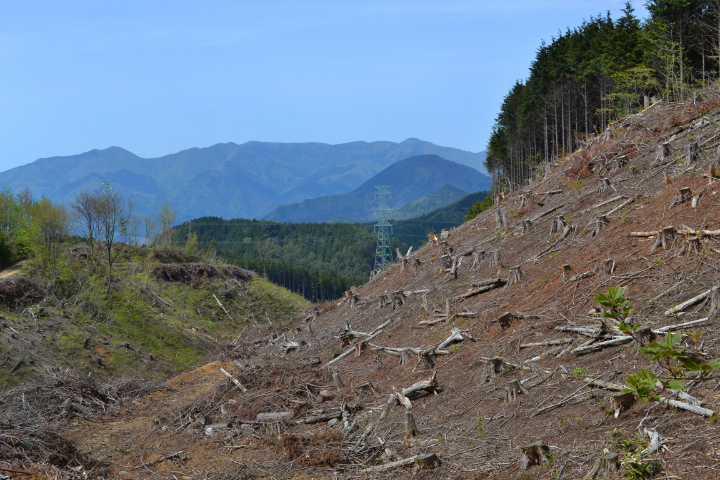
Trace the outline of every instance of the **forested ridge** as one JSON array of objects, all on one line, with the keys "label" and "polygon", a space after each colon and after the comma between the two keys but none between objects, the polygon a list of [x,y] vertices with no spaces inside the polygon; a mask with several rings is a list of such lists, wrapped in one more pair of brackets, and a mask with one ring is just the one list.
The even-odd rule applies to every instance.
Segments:
[{"label": "forested ridge", "polygon": [[649,0],[646,5],[651,16],[644,20],[639,19],[628,1],[620,18],[612,19],[610,14],[594,17],[540,45],[526,81],[517,81],[504,99],[488,142],[486,164],[498,190],[515,189],[537,175],[544,162],[560,158],[580,147],[586,135],[605,131],[610,123],[628,114],[638,112],[655,101],[676,102],[691,97],[719,77],[720,25],[720,3],[716,0]]},{"label": "forested ridge", "polygon": [[[348,223],[281,223],[265,220],[253,220],[239,219],[225,220],[217,217],[202,217],[174,227],[174,236],[180,243],[187,238],[197,238],[198,243],[205,248],[215,250],[231,263],[260,273],[273,282],[314,301],[336,298],[352,286],[365,283],[374,264],[377,237],[372,224]],[[392,222],[393,226],[392,248],[406,252],[411,245],[416,248],[420,247],[427,238],[427,231],[439,231],[462,224],[467,213],[473,204],[485,198],[488,192],[476,192],[446,206],[417,218]]]}]

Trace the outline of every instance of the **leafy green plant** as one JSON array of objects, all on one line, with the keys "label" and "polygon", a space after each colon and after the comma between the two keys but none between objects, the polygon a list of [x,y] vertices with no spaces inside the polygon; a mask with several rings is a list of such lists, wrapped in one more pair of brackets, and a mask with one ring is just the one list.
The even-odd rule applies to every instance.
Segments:
[{"label": "leafy green plant", "polygon": [[582,198],[582,183],[578,180],[568,183],[569,187],[577,192],[579,198]]},{"label": "leafy green plant", "polygon": [[666,261],[661,259],[659,259],[657,258],[653,260],[653,263],[658,265],[662,265],[666,264]]},{"label": "leafy green plant", "polygon": [[668,332],[662,342],[653,342],[637,349],[640,353],[652,356],[650,361],[656,361],[667,369],[674,376],[683,374],[681,369],[703,373],[720,368],[720,359],[713,359],[706,363],[702,363],[700,355],[698,355],[692,350],[678,345],[683,336],[681,333],[674,333]]},{"label": "leafy green plant", "polygon": [[577,379],[579,379],[587,374],[589,371],[588,369],[581,367],[576,367],[571,373],[571,375]]}]

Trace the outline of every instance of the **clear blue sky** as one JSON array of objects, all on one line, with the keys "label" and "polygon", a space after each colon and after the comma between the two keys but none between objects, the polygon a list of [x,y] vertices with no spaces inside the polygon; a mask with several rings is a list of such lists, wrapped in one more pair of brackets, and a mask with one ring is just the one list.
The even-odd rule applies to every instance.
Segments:
[{"label": "clear blue sky", "polygon": [[[116,145],[147,158],[222,142],[264,141],[341,143],[358,140],[401,140],[412,137],[471,151],[482,151],[501,100],[516,79],[524,78],[539,42],[596,14],[610,10],[616,19],[623,0],[492,0],[270,1],[151,1],[0,0],[0,171],[47,156],[68,155]],[[640,16],[645,16],[642,1],[632,1]]]}]

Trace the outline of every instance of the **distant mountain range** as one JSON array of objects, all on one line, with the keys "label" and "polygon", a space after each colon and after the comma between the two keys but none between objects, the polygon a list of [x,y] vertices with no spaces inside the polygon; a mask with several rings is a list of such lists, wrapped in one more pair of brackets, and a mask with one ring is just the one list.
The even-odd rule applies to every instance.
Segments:
[{"label": "distant mountain range", "polygon": [[[8,185],[15,190],[30,188],[36,196],[44,195],[56,202],[69,203],[77,193],[83,190],[98,190],[101,180],[111,180],[113,189],[122,194],[131,196],[136,202],[136,210],[142,214],[158,211],[161,204],[167,201],[178,211],[180,221],[210,214],[226,218],[261,218],[285,204],[301,202],[306,199],[347,193],[356,189],[369,179],[399,161],[418,155],[434,154],[462,165],[476,176],[481,175],[476,169],[482,168],[484,152],[474,153],[436,145],[416,139],[409,139],[400,143],[388,142],[357,142],[335,145],[316,143],[275,143],[249,142],[244,144],[224,143],[205,148],[194,148],[158,158],[144,159],[118,146],[71,156],[43,158],[29,164],[0,173],[0,187]],[[401,196],[399,189],[394,192],[395,198],[407,203],[432,193],[446,183],[466,191],[473,191],[450,182],[432,183],[420,188],[408,189]],[[385,178],[388,185],[396,184],[395,179]]]},{"label": "distant mountain range", "polygon": [[[391,195],[386,204],[392,209],[398,209],[431,193],[436,192],[432,200],[428,199],[424,209],[418,203],[411,207],[414,214],[421,215],[445,205],[471,192],[489,189],[490,182],[487,176],[470,167],[447,160],[435,155],[418,155],[399,161],[377,174],[353,191],[348,193],[324,196],[282,206],[269,213],[264,219],[280,222],[317,222],[329,220],[337,221],[337,217],[364,221],[371,220],[374,216],[374,210],[378,204],[376,200],[376,185],[388,185]],[[454,195],[448,195],[448,189],[461,190]],[[437,202],[440,197],[446,197],[447,202]],[[445,190],[437,193],[440,188]]]}]

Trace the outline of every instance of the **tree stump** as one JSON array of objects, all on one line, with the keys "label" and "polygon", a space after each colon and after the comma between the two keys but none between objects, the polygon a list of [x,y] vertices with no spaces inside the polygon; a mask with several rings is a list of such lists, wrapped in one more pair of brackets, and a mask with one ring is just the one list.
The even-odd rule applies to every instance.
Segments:
[{"label": "tree stump", "polygon": [[621,412],[629,409],[635,402],[635,396],[631,393],[624,393],[620,394],[612,395],[612,402],[614,410],[614,417],[618,418]]},{"label": "tree stump", "polygon": [[484,258],[486,254],[485,250],[481,250],[477,249],[474,253],[474,259],[473,263],[471,267],[471,270],[475,268],[475,266],[480,264],[480,263]]},{"label": "tree stump", "polygon": [[688,187],[682,187],[676,191],[676,195],[670,208],[680,205],[687,202],[691,200],[693,196],[691,189]]},{"label": "tree stump", "polygon": [[415,475],[419,472],[423,470],[434,469],[441,465],[441,461],[436,454],[423,454],[415,457],[414,464],[413,475]]},{"label": "tree stump", "polygon": [[490,254],[489,263],[490,267],[499,267],[500,263],[500,250],[492,250]]},{"label": "tree stump", "polygon": [[708,166],[708,184],[711,185],[715,183],[715,179],[717,178],[716,169],[716,165],[712,164]]},{"label": "tree stump", "polygon": [[553,235],[563,230],[567,226],[567,222],[565,220],[563,215],[558,215],[552,218],[551,224],[550,235]]},{"label": "tree stump", "polygon": [[411,439],[417,437],[419,434],[416,424],[414,416],[412,410],[405,410],[405,439]]},{"label": "tree stump", "polygon": [[427,298],[427,293],[425,293],[421,298],[422,303],[422,307],[427,315],[429,316],[430,315],[429,310],[429,306]]},{"label": "tree stump", "polygon": [[669,186],[673,183],[672,182],[667,172],[664,172],[664,180],[665,186]]},{"label": "tree stump", "polygon": [[511,267],[509,275],[508,281],[505,287],[506,288],[518,282],[523,274],[520,265],[516,265],[518,266]]},{"label": "tree stump", "polygon": [[657,249],[661,247],[664,249],[671,247],[676,237],[675,230],[673,226],[666,226],[661,229],[658,233],[654,242],[650,250],[652,252]]},{"label": "tree stump", "polygon": [[708,314],[708,318],[712,319],[717,313],[720,309],[720,293],[717,286],[713,286],[711,290],[710,297],[710,310]]},{"label": "tree stump", "polygon": [[655,159],[653,163],[664,163],[671,159],[673,154],[673,151],[670,143],[664,143],[660,145],[659,144]]},{"label": "tree stump", "polygon": [[521,461],[521,466],[522,470],[526,470],[530,467],[536,465],[542,465],[548,462],[544,452],[549,452],[549,449],[543,440],[524,446],[520,447],[523,454]]},{"label": "tree stump", "polygon": [[523,234],[527,234],[531,232],[533,225],[531,221],[532,220],[527,219],[523,221]]},{"label": "tree stump", "polygon": [[417,258],[413,258],[411,259],[410,260],[410,265],[413,269],[413,274],[416,274],[417,272],[418,267],[421,265],[421,261]]},{"label": "tree stump", "polygon": [[496,227],[498,229],[502,228],[502,221],[500,209],[499,207],[495,210],[494,215],[495,215]]},{"label": "tree stump", "polygon": [[334,394],[331,391],[327,390],[321,390],[315,398],[316,402],[321,403],[330,400],[334,398]]},{"label": "tree stump", "polygon": [[357,343],[356,344],[355,346],[356,350],[355,357],[359,357],[362,353],[364,351],[367,349],[368,343],[367,341],[361,341]]},{"label": "tree stump", "polygon": [[421,352],[423,353],[419,354],[425,368],[426,369],[430,369],[434,368],[436,362],[435,361],[436,356],[435,355],[435,348]]},{"label": "tree stump", "polygon": [[506,387],[506,392],[505,403],[511,403],[516,401],[518,395],[523,394],[528,394],[529,392],[520,382],[520,381],[516,379],[510,381]]},{"label": "tree stump", "polygon": [[685,151],[686,165],[689,166],[695,162],[700,158],[700,148],[697,142],[693,142],[685,146]]},{"label": "tree stump", "polygon": [[502,374],[506,369],[506,365],[502,357],[494,357],[487,360],[485,376],[485,382],[489,382]]},{"label": "tree stump", "polygon": [[702,245],[701,245],[699,237],[691,237],[686,240],[688,241],[683,243],[681,250],[678,255],[680,256],[685,255],[689,256],[695,254],[700,254],[702,249]]},{"label": "tree stump", "polygon": [[334,372],[333,375],[333,380],[338,390],[342,390],[345,386],[339,374],[340,373]]},{"label": "tree stump", "polygon": [[604,261],[604,268],[605,274],[610,275],[614,273],[616,266],[614,259],[608,259]]},{"label": "tree stump", "polygon": [[611,172],[615,172],[621,169],[626,166],[629,161],[627,156],[623,155],[621,155],[616,158],[613,163],[611,170]]},{"label": "tree stump", "polygon": [[520,208],[524,207],[527,201],[527,197],[523,194],[520,194],[519,196],[520,204]]},{"label": "tree stump", "polygon": [[619,458],[617,454],[613,453],[606,454],[608,455],[600,457],[600,470],[604,473],[611,474],[616,472],[619,470],[620,464]]},{"label": "tree stump", "polygon": [[636,340],[641,346],[654,341],[656,337],[655,333],[651,329],[650,327],[646,326],[641,326],[634,332],[634,336]]},{"label": "tree stump", "polygon": [[610,223],[606,215],[601,215],[599,216],[598,216],[595,222],[595,226],[593,231],[591,235],[593,237],[599,234],[604,224],[605,225],[606,225]]},{"label": "tree stump", "polygon": [[503,229],[507,229],[508,228],[508,224],[507,213],[504,209],[501,214],[502,224]]},{"label": "tree stump", "polygon": [[375,395],[376,391],[375,393],[374,387],[371,382],[366,382],[356,387],[356,388],[362,396],[363,395]]},{"label": "tree stump", "polygon": [[601,179],[596,189],[596,194],[600,194],[604,192],[609,188],[611,188],[611,183],[609,179],[605,178],[601,178]]},{"label": "tree stump", "polygon": [[691,205],[693,209],[696,209],[699,203],[699,200],[701,196],[701,194],[694,194],[691,201]]},{"label": "tree stump", "polygon": [[565,279],[565,275],[571,271],[571,265],[567,264],[565,264],[560,267],[561,271],[561,276],[564,280]]},{"label": "tree stump", "polygon": [[502,330],[504,330],[510,327],[513,322],[516,318],[515,315],[509,312],[504,313],[498,317],[498,322],[500,325]]}]

